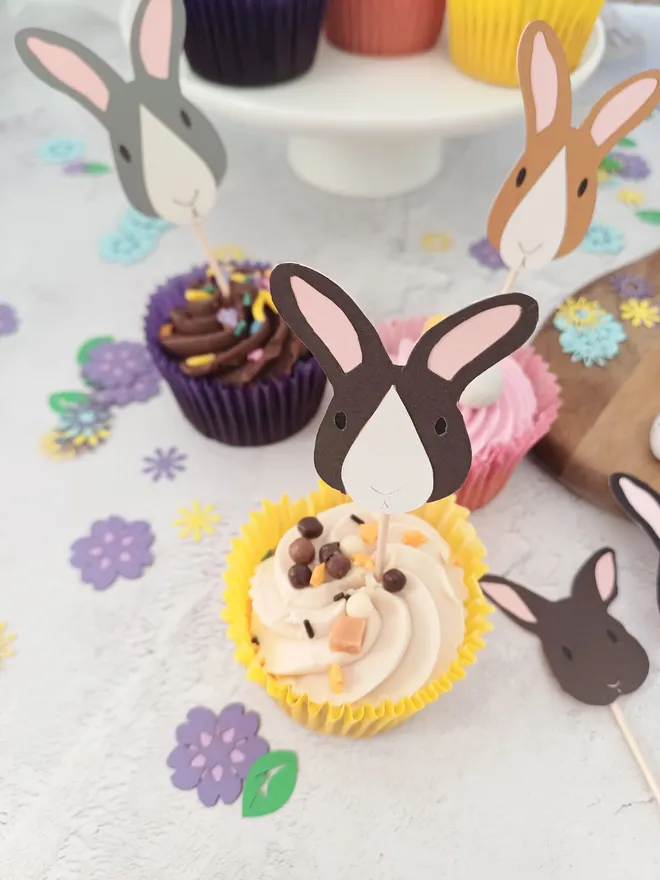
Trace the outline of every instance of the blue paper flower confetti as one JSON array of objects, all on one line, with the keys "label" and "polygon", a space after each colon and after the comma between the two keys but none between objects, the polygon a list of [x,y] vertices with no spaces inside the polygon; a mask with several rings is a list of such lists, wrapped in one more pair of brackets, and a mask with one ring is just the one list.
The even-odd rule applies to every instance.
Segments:
[{"label": "blue paper flower confetti", "polygon": [[604,365],[618,355],[620,343],[624,342],[627,338],[623,325],[610,314],[606,312],[595,325],[580,328],[573,325],[566,324],[559,337],[559,341],[564,353],[571,356],[571,361],[575,363],[581,362],[587,367]]},{"label": "blue paper flower confetti", "polygon": [[73,162],[82,158],[84,154],[84,146],[81,141],[67,138],[57,137],[50,139],[39,146],[36,151],[39,158],[46,164],[63,164]]},{"label": "blue paper flower confetti", "polygon": [[620,253],[624,249],[625,243],[624,233],[618,229],[604,224],[592,223],[589,228],[581,245],[581,248],[588,253],[596,255],[611,255]]},{"label": "blue paper flower confetti", "polygon": [[113,234],[107,234],[101,237],[99,244],[99,256],[107,262],[118,263],[125,265],[131,265],[142,261],[155,250],[158,242],[158,237],[140,236],[125,231]]},{"label": "blue paper flower confetti", "polygon": [[162,478],[170,480],[174,480],[177,474],[186,470],[184,462],[187,460],[187,456],[179,451],[176,447],[172,447],[166,451],[157,448],[152,456],[144,456],[143,461],[145,466],[142,472],[152,477],[152,481],[155,482]]}]

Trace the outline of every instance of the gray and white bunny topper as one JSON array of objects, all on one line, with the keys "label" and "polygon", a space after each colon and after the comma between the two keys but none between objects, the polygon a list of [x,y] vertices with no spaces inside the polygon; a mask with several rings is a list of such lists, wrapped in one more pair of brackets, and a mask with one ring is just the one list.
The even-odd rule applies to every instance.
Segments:
[{"label": "gray and white bunny topper", "polygon": [[130,49],[135,78],[129,83],[92,51],[73,39],[49,30],[30,28],[19,31],[16,36],[16,48],[25,65],[45,83],[71,97],[96,117],[109,133],[118,175],[129,202],[144,215],[161,218],[175,225],[192,225],[210,212],[226,170],[226,153],[219,135],[206,117],[182,95],[179,80],[179,64],[186,28],[184,0],[141,0],[133,22]]},{"label": "gray and white bunny topper", "polygon": [[334,396],[318,431],[314,459],[317,472],[325,482],[367,508],[385,514],[408,512],[456,492],[466,480],[472,461],[471,444],[457,403],[463,390],[476,377],[524,344],[535,330],[539,307],[533,298],[517,292],[498,296],[468,306],[426,331],[415,346],[405,367],[394,365],[373,325],[343,289],[320,273],[298,264],[280,264],[273,269],[270,281],[272,297],[280,315],[317,358],[332,385]]}]

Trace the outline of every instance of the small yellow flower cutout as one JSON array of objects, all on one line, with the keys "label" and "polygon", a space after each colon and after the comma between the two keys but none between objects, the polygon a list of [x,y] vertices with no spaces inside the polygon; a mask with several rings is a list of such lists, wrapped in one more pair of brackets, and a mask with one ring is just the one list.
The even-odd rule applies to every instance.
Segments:
[{"label": "small yellow flower cutout", "polygon": [[179,511],[181,518],[173,522],[174,527],[180,527],[179,538],[184,539],[189,536],[195,541],[200,541],[205,534],[211,535],[215,533],[215,523],[219,522],[220,517],[214,510],[213,505],[208,505],[203,508],[197,500],[192,504],[190,509],[182,508]]},{"label": "small yellow flower cutout", "polygon": [[6,623],[0,621],[0,660],[6,659],[14,654],[14,650],[12,645],[16,638],[16,636],[6,632]]},{"label": "small yellow flower cutout", "polygon": [[605,170],[600,167],[597,171],[597,184],[603,184],[608,182],[611,178],[611,174]]},{"label": "small yellow flower cutout", "polygon": [[215,255],[219,262],[229,262],[233,261],[238,262],[244,261],[246,257],[245,251],[237,246],[231,245],[225,245],[218,247],[215,251]]},{"label": "small yellow flower cutout", "polygon": [[453,241],[450,235],[439,232],[431,232],[423,234],[420,238],[420,245],[423,250],[436,253],[448,251],[453,247]]},{"label": "small yellow flower cutout", "polygon": [[76,458],[76,451],[69,445],[59,445],[57,441],[58,434],[54,431],[43,434],[40,438],[39,445],[39,449],[42,455],[52,461],[61,461],[70,460]]},{"label": "small yellow flower cutout", "polygon": [[644,194],[638,190],[630,189],[620,189],[617,195],[618,200],[627,206],[634,207],[638,207],[644,204],[645,200]]},{"label": "small yellow flower cutout", "polygon": [[582,296],[576,299],[570,297],[557,310],[556,317],[562,319],[568,324],[577,328],[582,328],[590,326],[596,323],[603,316],[603,311],[597,301],[591,301]]},{"label": "small yellow flower cutout", "polygon": [[648,329],[652,329],[655,325],[660,324],[660,309],[646,300],[629,299],[620,305],[621,315],[623,319],[628,321],[636,328],[643,326]]}]

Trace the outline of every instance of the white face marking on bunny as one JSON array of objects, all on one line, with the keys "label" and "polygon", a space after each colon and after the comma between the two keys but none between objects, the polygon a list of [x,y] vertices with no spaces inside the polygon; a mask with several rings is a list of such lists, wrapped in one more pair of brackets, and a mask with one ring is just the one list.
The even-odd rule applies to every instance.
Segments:
[{"label": "white face marking on bunny", "polygon": [[498,400],[504,389],[504,376],[500,364],[494,366],[473,380],[466,388],[460,398],[460,404],[473,409],[482,409],[490,406]]},{"label": "white face marking on bunny", "polygon": [[651,452],[656,459],[660,461],[660,415],[657,415],[654,420],[651,427],[649,440]]},{"label": "white face marking on bunny", "polygon": [[217,188],[214,177],[205,162],[153,114],[146,107],[140,106],[140,115],[145,189],[155,213],[162,218],[176,225],[190,224],[196,219],[207,215],[215,203]]},{"label": "white face marking on bunny", "polygon": [[396,389],[392,387],[360,432],[347,454],[341,472],[343,482],[348,494],[371,510],[387,513],[401,513],[413,510],[425,503],[432,493],[434,481],[433,468],[413,422]]},{"label": "white face marking on bunny", "polygon": [[511,269],[523,266],[529,270],[542,267],[551,261],[556,255],[564,238],[567,215],[567,156],[565,147],[558,154],[513,212],[506,225],[501,237],[500,252],[503,260]]}]

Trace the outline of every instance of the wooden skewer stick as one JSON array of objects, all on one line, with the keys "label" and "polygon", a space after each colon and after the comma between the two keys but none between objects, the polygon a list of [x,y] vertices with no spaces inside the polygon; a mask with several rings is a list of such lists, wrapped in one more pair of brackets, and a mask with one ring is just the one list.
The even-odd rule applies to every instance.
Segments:
[{"label": "wooden skewer stick", "polygon": [[516,281],[518,275],[520,271],[524,265],[524,258],[519,266],[510,269],[507,276],[505,283],[499,294],[504,294],[512,291],[514,285]]},{"label": "wooden skewer stick", "polygon": [[384,571],[387,541],[388,537],[390,514],[384,514],[381,519],[378,532],[376,552],[376,557],[374,575],[377,581],[381,582]]},{"label": "wooden skewer stick", "polygon": [[629,726],[617,701],[613,703],[610,707],[615,718],[632,753],[652,793],[660,806],[660,786],[657,780],[653,774],[643,753]]},{"label": "wooden skewer stick", "polygon": [[207,258],[218,287],[223,299],[228,303],[230,298],[230,289],[211,246],[198,219],[192,224],[193,228],[199,240]]}]

